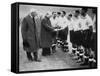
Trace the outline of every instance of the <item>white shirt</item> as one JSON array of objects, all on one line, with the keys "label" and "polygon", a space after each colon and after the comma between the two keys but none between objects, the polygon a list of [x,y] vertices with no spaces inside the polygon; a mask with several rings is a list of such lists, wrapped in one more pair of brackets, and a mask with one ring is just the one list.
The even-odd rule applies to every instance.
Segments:
[{"label": "white shirt", "polygon": [[68,22],[67,22],[69,30],[73,30],[73,22],[72,24],[73,20],[72,17],[70,21],[69,19]]},{"label": "white shirt", "polygon": [[52,16],[50,19],[52,27],[56,27],[57,25],[57,18],[54,19]]},{"label": "white shirt", "polygon": [[82,26],[81,28],[80,17],[79,15],[78,18],[74,17],[73,18],[73,22],[72,23],[74,31],[76,31],[81,30]]},{"label": "white shirt", "polygon": [[82,30],[84,30],[88,29],[90,28],[88,27],[93,25],[93,22],[90,16],[87,14],[85,17],[81,16],[81,20]]},{"label": "white shirt", "polygon": [[61,28],[62,29],[66,28],[68,26],[67,23],[68,21],[66,17],[59,17],[57,21],[58,21],[58,24]]}]

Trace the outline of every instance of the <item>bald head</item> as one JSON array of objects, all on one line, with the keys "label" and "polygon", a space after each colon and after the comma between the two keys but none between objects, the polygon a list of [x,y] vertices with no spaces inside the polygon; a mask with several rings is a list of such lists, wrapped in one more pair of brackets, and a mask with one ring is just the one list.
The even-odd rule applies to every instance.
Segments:
[{"label": "bald head", "polygon": [[52,12],[47,11],[49,12],[46,13],[46,17],[50,18],[52,16]]},{"label": "bald head", "polygon": [[36,9],[31,9],[30,12],[31,16],[34,17],[38,15],[38,13]]}]

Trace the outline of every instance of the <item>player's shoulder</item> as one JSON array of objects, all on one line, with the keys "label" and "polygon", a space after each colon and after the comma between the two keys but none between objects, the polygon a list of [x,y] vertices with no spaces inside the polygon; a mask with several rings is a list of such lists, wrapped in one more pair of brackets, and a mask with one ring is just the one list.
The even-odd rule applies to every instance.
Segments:
[{"label": "player's shoulder", "polygon": [[91,19],[91,17],[87,14],[86,13],[86,18],[89,19]]}]

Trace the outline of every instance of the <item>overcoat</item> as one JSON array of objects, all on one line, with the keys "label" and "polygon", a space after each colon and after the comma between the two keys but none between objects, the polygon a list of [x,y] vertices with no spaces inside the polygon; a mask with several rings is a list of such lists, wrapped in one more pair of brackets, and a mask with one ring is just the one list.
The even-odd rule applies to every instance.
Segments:
[{"label": "overcoat", "polygon": [[[36,29],[36,25],[35,20],[33,21],[32,17],[29,15],[25,17],[22,22],[21,32],[22,32],[23,45],[23,49],[28,52],[36,52],[39,47],[39,43],[37,34],[38,34]],[[34,19],[35,19],[35,18],[34,17]]]},{"label": "overcoat", "polygon": [[46,17],[45,16],[43,20],[42,18],[41,25],[41,46],[42,48],[46,48],[51,47],[52,43],[52,37],[53,39],[52,35],[53,31],[54,33],[54,29],[51,25],[50,19]]}]

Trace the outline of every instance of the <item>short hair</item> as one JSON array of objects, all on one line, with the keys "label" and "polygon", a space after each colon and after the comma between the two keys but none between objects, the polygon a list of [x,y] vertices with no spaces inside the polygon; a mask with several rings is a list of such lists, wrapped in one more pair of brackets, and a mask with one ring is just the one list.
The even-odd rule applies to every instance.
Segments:
[{"label": "short hair", "polygon": [[33,8],[31,10],[30,8],[30,13],[35,12],[37,12],[37,10]]},{"label": "short hair", "polygon": [[97,10],[94,8],[93,10],[92,8],[92,13],[96,14]]},{"label": "short hair", "polygon": [[85,14],[88,10],[88,8],[84,7],[81,9],[85,11]]},{"label": "short hair", "polygon": [[66,12],[64,11],[61,12],[65,15],[66,15]]},{"label": "short hair", "polygon": [[61,12],[57,12],[58,15],[61,15]]},{"label": "short hair", "polygon": [[71,17],[72,17],[72,14],[67,15]]},{"label": "short hair", "polygon": [[53,11],[52,14],[57,13]]},{"label": "short hair", "polygon": [[75,10],[75,14],[76,13],[80,14],[80,11],[79,10]]},{"label": "short hair", "polygon": [[46,15],[52,15],[52,12],[48,11],[47,11]]}]

